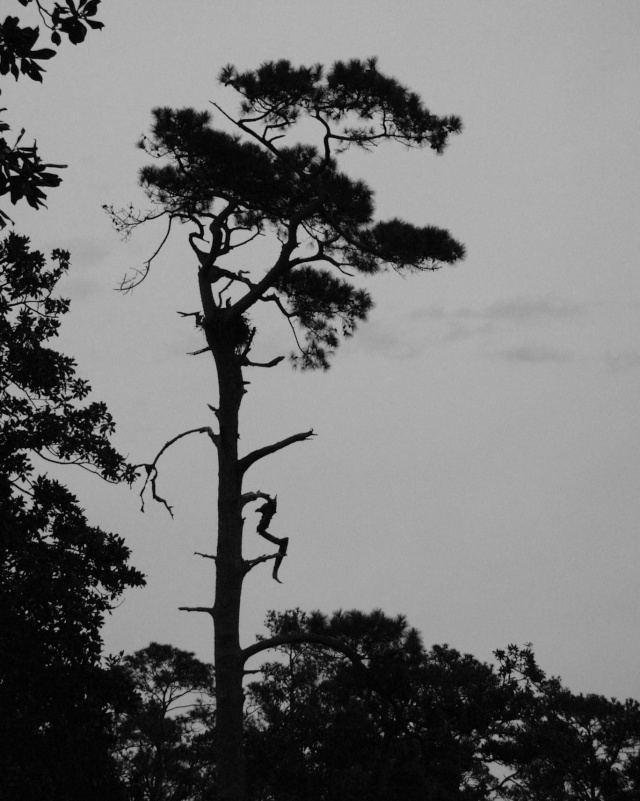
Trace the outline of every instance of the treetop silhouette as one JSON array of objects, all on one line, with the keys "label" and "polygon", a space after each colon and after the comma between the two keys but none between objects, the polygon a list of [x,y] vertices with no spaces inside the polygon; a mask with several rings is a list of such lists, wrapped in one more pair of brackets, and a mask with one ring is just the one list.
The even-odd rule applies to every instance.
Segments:
[{"label": "treetop silhouette", "polygon": [[[346,279],[357,274],[372,274],[390,266],[401,272],[433,270],[464,258],[464,247],[445,230],[431,226],[420,227],[398,219],[374,221],[374,192],[364,181],[352,179],[337,168],[337,157],[351,146],[370,150],[386,139],[443,152],[449,136],[462,130],[458,116],[437,117],[426,109],[417,95],[378,71],[375,59],[335,63],[326,74],[321,66],[294,68],[287,60],[263,64],[258,70],[240,73],[231,65],[222,70],[219,81],[242,95],[241,116],[234,120],[215,103],[224,120],[233,122],[238,132],[231,133],[211,126],[212,114],[191,109],[155,108],[151,132],[139,145],[162,166],[148,165],[141,170],[140,181],[157,210],[141,215],[131,209],[111,213],[116,225],[127,234],[139,223],[162,216],[195,226],[189,238],[206,280],[213,284],[225,281],[225,289],[204,313],[205,317],[219,314],[236,321],[239,349],[251,347],[252,328],[244,316],[258,302],[272,303],[300,336],[294,363],[304,368],[327,368],[339,341],[339,333],[349,337],[373,306],[369,294]],[[222,268],[217,261],[268,231],[276,234],[281,244],[279,256],[260,279]],[[288,142],[299,123],[315,124],[318,142],[314,145]],[[145,277],[149,266],[123,283],[123,289],[130,289]],[[206,242],[207,226],[211,237],[205,249],[197,242]]]}]

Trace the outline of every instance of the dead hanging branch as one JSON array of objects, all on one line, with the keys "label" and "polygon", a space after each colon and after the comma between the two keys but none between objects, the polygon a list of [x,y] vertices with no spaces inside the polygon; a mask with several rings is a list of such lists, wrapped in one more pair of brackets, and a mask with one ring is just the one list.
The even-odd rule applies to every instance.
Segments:
[{"label": "dead hanging branch", "polygon": [[148,484],[151,484],[152,495],[153,499],[163,504],[167,509],[172,518],[173,516],[172,508],[164,498],[157,493],[157,488],[156,484],[158,476],[157,464],[161,456],[169,447],[182,438],[194,433],[206,433],[214,444],[218,445],[219,438],[208,425],[183,432],[165,443],[156,456],[152,463],[144,463],[136,466],[136,468],[144,468],[147,475],[143,486],[140,492],[141,504],[141,511],[145,512],[144,503],[144,493]]},{"label": "dead hanging branch", "polygon": [[313,430],[296,434],[283,440],[257,449],[238,460],[238,465],[242,475],[257,461],[294,443],[306,440],[315,435]]},{"label": "dead hanging branch", "polygon": [[[128,239],[134,229],[150,220],[154,220],[167,215],[166,211],[158,213],[152,212],[143,213],[135,211],[131,203],[127,209],[115,210],[113,206],[103,205],[103,209],[107,212],[115,229],[122,235],[124,239]],[[174,216],[168,215],[167,229],[163,238],[156,250],[144,263],[142,268],[137,268],[123,277],[117,289],[124,294],[129,293],[143,282],[149,274],[153,260],[159,255],[170,235]]]},{"label": "dead hanging branch", "polygon": [[261,497],[266,502],[256,510],[261,516],[256,529],[258,534],[269,541],[278,546],[278,552],[262,556],[252,560],[244,560],[245,572],[249,572],[256,565],[271,559],[275,559],[272,576],[276,582],[282,583],[278,577],[278,572],[284,558],[287,554],[289,538],[279,538],[270,533],[268,529],[273,517],[277,511],[277,499],[259,491],[255,493],[247,493],[241,497],[243,504]]}]

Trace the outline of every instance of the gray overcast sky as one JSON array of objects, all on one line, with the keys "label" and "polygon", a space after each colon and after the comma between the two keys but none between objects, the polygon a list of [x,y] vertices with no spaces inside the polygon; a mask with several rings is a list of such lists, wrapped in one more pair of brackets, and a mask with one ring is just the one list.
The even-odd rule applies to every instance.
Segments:
[{"label": "gray overcast sky", "polygon": [[[188,357],[202,343],[192,324],[175,313],[197,308],[194,263],[183,230],[178,230],[138,292],[125,298],[112,291],[124,273],[150,256],[164,233],[151,227],[123,245],[100,207],[102,203],[146,205],[135,176],[145,157],[134,146],[156,105],[236,108],[235,95],[216,84],[217,71],[230,61],[244,70],[278,57],[305,64],[376,55],[381,69],[417,90],[436,114],[461,114],[466,128],[443,155],[388,146],[369,154],[349,154],[343,166],[376,188],[379,215],[446,227],[469,248],[461,266],[403,280],[393,273],[370,281],[377,308],[352,341],[342,347],[329,374],[295,374],[284,365],[254,376],[244,407],[242,445],[248,449],[313,426],[318,436],[254,467],[245,487],[279,495],[273,532],[290,538],[290,555],[281,568],[282,587],[257,568],[246,581],[243,638],[248,644],[270,608],[381,608],[389,614],[404,613],[430,643],[443,642],[487,660],[495,648],[532,641],[542,666],[578,691],[640,697],[639,391],[640,387],[639,157],[640,7],[636,0],[536,2],[430,0],[367,2],[152,0],[105,0],[100,17],[107,27],[50,62],[43,86],[5,83],[2,99],[14,128],[25,126],[48,159],[69,164],[62,187],[51,193],[48,212],[16,208],[13,219],[41,250],[64,246],[72,251],[73,269],[63,288],[73,305],[60,342],[119,420],[117,443],[137,462],[150,460],[168,437],[211,421],[206,402],[215,402],[214,378],[208,356]],[[107,650],[134,650],[156,639],[212,657],[211,626],[205,616],[180,614],[176,606],[208,604],[212,598],[212,564],[192,552],[214,550],[215,464],[208,439],[184,440],[163,458],[159,488],[175,506],[175,520],[151,502],[142,516],[136,491],[102,486],[84,475],[65,473],[95,523],[125,535],[136,565],[148,574],[148,588],[130,593],[105,627]],[[285,328],[265,320],[260,352],[269,358],[291,350]],[[263,553],[247,512],[246,554]],[[253,266],[268,266],[260,251],[252,251]]]}]

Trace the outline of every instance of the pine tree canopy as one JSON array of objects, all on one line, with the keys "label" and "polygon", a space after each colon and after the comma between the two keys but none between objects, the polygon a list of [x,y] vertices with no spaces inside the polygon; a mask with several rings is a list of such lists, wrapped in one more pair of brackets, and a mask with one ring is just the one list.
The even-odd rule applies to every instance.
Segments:
[{"label": "pine tree canopy", "polygon": [[[412,147],[428,147],[441,154],[450,135],[462,131],[458,116],[438,117],[426,109],[418,95],[378,71],[376,60],[336,62],[327,73],[320,65],[296,68],[286,60],[265,63],[258,70],[241,73],[229,65],[220,72],[219,81],[241,94],[240,116],[235,120],[214,103],[225,127],[233,126],[233,134],[212,125],[212,114],[191,109],[155,108],[150,136],[143,138],[139,146],[162,163],[143,167],[139,180],[157,209],[143,218],[133,213],[112,213],[116,225],[126,231],[152,217],[163,216],[196,226],[189,239],[212,283],[223,281],[232,289],[223,306],[228,318],[243,316],[258,301],[271,302],[306,339],[294,361],[305,368],[326,368],[342,334],[349,337],[358,322],[366,319],[373,302],[367,293],[342,277],[374,273],[390,267],[401,272],[433,270],[464,258],[464,247],[445,230],[431,226],[420,227],[399,219],[375,221],[373,191],[364,181],[352,179],[338,169],[338,157],[350,147],[371,149],[387,139]],[[258,236],[275,232],[280,242],[280,255],[260,279],[222,268],[218,260]],[[204,251],[194,241],[205,240],[206,224],[213,239]],[[300,143],[295,137],[315,135],[315,143]],[[222,309],[222,295],[218,296],[218,309]]]}]

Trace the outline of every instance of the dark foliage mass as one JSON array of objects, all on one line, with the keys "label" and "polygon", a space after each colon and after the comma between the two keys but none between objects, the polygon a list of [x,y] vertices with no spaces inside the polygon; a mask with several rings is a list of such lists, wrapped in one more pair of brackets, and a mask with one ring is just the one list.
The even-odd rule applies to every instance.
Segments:
[{"label": "dark foliage mass", "polygon": [[[12,205],[23,199],[35,209],[43,207],[47,191],[60,184],[62,178],[54,171],[66,165],[44,163],[39,154],[36,143],[28,146],[22,143],[25,132],[23,128],[12,144],[4,136],[0,136],[0,196],[8,195]],[[17,80],[22,76],[41,83],[45,70],[41,63],[50,59],[56,55],[56,49],[42,46],[40,27],[22,24],[19,17],[8,15],[0,25],[0,76],[12,76]],[[99,30],[104,25],[94,18],[101,0],[82,0],[50,3],[43,0],[17,0],[23,8],[32,5],[37,9],[39,22],[50,31],[51,44],[60,46],[64,35],[74,45],[83,42],[89,28]],[[0,208],[0,230],[12,219]],[[6,134],[11,126],[0,118],[0,134]],[[2,107],[0,113],[7,111]]]},{"label": "dark foliage mass", "polygon": [[247,746],[251,799],[319,799],[405,801],[409,799],[468,800],[566,801],[596,799],[621,801],[639,798],[638,771],[640,763],[640,705],[631,699],[624,703],[598,696],[573,694],[554,678],[547,678],[537,664],[530,648],[511,647],[496,653],[497,665],[489,665],[445,645],[425,649],[418,633],[402,617],[390,618],[382,613],[340,612],[328,617],[296,611],[270,615],[267,622],[271,635],[292,631],[331,632],[357,651],[366,670],[313,644],[280,646],[281,658],[263,666],[261,680],[251,683],[248,697]]},{"label": "dark foliage mass", "polygon": [[[600,696],[574,694],[540,669],[530,648],[511,647],[496,653],[496,664],[489,665],[445,645],[426,649],[419,634],[400,616],[392,618],[381,613],[339,612],[330,617],[295,610],[267,615],[269,637],[309,633],[336,636],[358,656],[351,659],[312,642],[281,644],[278,659],[265,664],[248,687],[245,732],[247,749],[248,797],[253,801],[401,801],[435,799],[445,801],[635,801],[640,795],[640,708],[636,701],[620,702]],[[153,644],[122,662],[137,691],[138,703],[132,713],[120,716],[118,760],[132,801],[194,801],[216,797],[215,771],[207,750],[214,724],[211,669],[179,649]]]},{"label": "dark foliage mass", "polygon": [[[364,61],[336,62],[327,72],[320,66],[294,68],[288,61],[268,62],[255,71],[240,73],[232,66],[221,70],[220,83],[236,90],[243,99],[234,132],[223,130],[229,115],[220,109],[223,126],[212,124],[212,114],[191,109],[155,108],[151,132],[139,145],[162,165],[145,165],[140,174],[142,185],[159,211],[146,215],[110,210],[117,226],[126,233],[149,218],[164,216],[196,227],[190,242],[204,237],[206,221],[212,221],[211,280],[226,280],[231,288],[246,291],[238,309],[239,314],[257,302],[271,302],[302,335],[293,362],[304,368],[326,368],[341,336],[351,336],[358,322],[365,320],[373,304],[368,293],[354,284],[354,276],[374,274],[389,266],[401,272],[433,270],[464,258],[464,247],[445,230],[432,226],[417,226],[399,219],[375,221],[374,192],[364,181],[352,179],[338,168],[339,155],[350,147],[372,148],[385,141],[396,141],[411,147],[428,147],[442,153],[450,136],[462,130],[459,117],[432,115],[417,95],[378,70],[375,58]],[[215,267],[226,254],[271,231],[282,243],[281,257],[260,281]],[[294,141],[300,121],[316,128],[315,144]],[[139,274],[124,286],[128,289],[140,280]]]},{"label": "dark foliage mass", "polygon": [[[0,545],[0,740],[3,792],[8,799],[109,797],[118,792],[107,750],[107,711],[127,699],[125,689],[110,671],[101,669],[101,627],[104,616],[125,588],[143,584],[142,575],[128,564],[129,552],[122,538],[90,525],[72,493],[62,484],[38,470],[48,461],[80,465],[111,482],[130,481],[134,472],[108,440],[115,426],[103,402],[85,402],[91,387],[76,376],[73,360],[51,348],[48,341],[55,336],[70,302],[54,295],[56,284],[69,267],[69,254],[54,250],[50,267],[41,253],[31,250],[27,239],[11,232],[0,244],[0,518],[3,524]],[[103,784],[105,796],[94,795]]]},{"label": "dark foliage mass", "polygon": [[213,734],[215,723],[213,697],[214,693],[213,667],[197,660],[194,655],[171,646],[151,643],[148,647],[124,658],[118,667],[135,689],[136,702],[131,711],[115,718],[115,757],[128,798],[138,801],[198,801],[215,798],[214,764],[211,757]]}]

